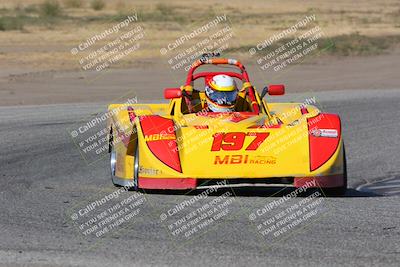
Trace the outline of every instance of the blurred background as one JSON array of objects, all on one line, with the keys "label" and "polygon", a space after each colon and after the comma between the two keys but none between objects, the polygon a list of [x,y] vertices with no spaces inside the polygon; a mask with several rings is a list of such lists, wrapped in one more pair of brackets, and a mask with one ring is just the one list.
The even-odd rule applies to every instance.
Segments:
[{"label": "blurred background", "polygon": [[[358,1],[275,1],[216,1],[212,0],[194,1],[173,0],[169,1],[138,0],[134,1],[114,0],[0,0],[0,105],[41,104],[67,102],[106,101],[135,89],[143,100],[154,98],[154,94],[164,87],[179,85],[174,83],[183,81],[184,70],[173,71],[168,64],[168,58],[160,54],[160,49],[187,33],[220,15],[226,15],[234,34],[222,55],[239,59],[251,68],[253,79],[259,80],[259,87],[270,82],[286,82],[289,86],[287,91],[398,88],[400,83],[397,73],[399,69],[400,11],[400,1],[393,0],[373,1],[368,0]],[[303,18],[315,14],[313,26],[318,25],[324,33],[318,41],[320,49],[300,62],[295,62],[289,70],[279,72],[260,71],[256,58],[250,55],[249,49],[273,35],[290,27]],[[78,56],[71,54],[71,49],[93,36],[119,23],[132,14],[136,14],[140,25],[144,28],[145,36],[140,43],[140,49],[123,57],[110,67],[107,74],[97,75],[83,69],[78,60],[86,55],[84,51]],[[134,85],[148,83],[151,93],[144,93]],[[106,38],[96,43],[93,47],[102,47],[113,38]],[[271,46],[271,50],[293,37],[288,36]],[[187,45],[194,44],[199,41],[200,36],[189,41]],[[310,28],[304,26],[297,34]]]}]

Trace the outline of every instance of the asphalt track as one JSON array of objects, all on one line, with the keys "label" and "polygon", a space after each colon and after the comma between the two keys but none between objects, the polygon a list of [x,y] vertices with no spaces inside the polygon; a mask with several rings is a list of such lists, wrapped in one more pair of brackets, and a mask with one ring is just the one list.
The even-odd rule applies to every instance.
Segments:
[{"label": "asphalt track", "polygon": [[[193,195],[164,194],[160,193],[145,194],[146,201],[141,207],[140,214],[130,223],[121,227],[120,231],[99,237],[84,236],[70,217],[89,202],[115,191],[109,179],[108,157],[90,165],[85,163],[66,130],[100,109],[104,109],[106,103],[0,107],[0,180],[0,266],[90,266],[175,265],[249,266],[253,265],[272,266],[337,266],[397,266],[400,261],[400,194],[389,185],[397,186],[400,179],[400,90],[353,91],[349,90],[288,95],[287,99],[302,101],[307,97],[315,95],[319,105],[324,111],[340,113],[342,119],[348,164],[349,189],[346,196],[338,198],[323,198],[321,216],[307,220],[290,231],[290,235],[274,239],[263,238],[248,217],[251,213],[269,203],[282,199],[285,193],[270,198],[277,190],[250,190],[238,191],[229,207],[230,213],[207,230],[186,241],[173,237],[164,223],[160,221],[160,215],[178,203],[191,199]],[[364,185],[384,180],[393,182],[384,184],[388,190],[371,190],[364,190]],[[282,211],[300,202],[304,196],[283,203],[277,208]],[[135,192],[122,192],[123,197],[128,197]],[[212,195],[208,200],[218,198]]]}]

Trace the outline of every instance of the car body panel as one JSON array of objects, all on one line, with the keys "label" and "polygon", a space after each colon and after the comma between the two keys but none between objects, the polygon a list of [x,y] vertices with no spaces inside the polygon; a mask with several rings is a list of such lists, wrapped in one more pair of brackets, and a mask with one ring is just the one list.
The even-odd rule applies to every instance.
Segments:
[{"label": "car body panel", "polygon": [[[322,113],[317,107],[300,103],[269,103],[262,101],[260,95],[254,90],[254,100],[259,108],[258,112],[250,112],[214,113],[203,109],[186,114],[183,110],[183,97],[171,99],[169,103],[153,104],[111,104],[109,108],[110,118],[107,123],[110,130],[110,147],[115,150],[117,157],[115,172],[116,177],[130,181],[135,178],[135,156],[138,155],[138,188],[171,189],[195,188],[199,185],[195,180],[240,179],[252,180],[270,178],[293,178],[293,186],[299,186],[306,181],[313,179],[326,187],[339,186],[345,172],[340,119],[337,115]],[[180,87],[184,91],[188,85]],[[203,105],[201,92],[200,101]]]}]

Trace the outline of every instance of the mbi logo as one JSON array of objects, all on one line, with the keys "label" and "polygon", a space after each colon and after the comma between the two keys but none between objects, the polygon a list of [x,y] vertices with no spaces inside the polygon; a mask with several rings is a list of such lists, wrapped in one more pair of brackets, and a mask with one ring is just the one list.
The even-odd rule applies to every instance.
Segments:
[{"label": "mbi logo", "polygon": [[215,158],[214,162],[215,166],[217,164],[236,164],[247,163],[248,159],[248,155],[227,155],[223,156],[223,158],[217,155]]},{"label": "mbi logo", "polygon": [[275,157],[267,156],[259,156],[249,157],[249,155],[226,155],[222,156],[216,155],[214,161],[214,165],[229,164],[276,164],[276,159]]},{"label": "mbi logo", "polygon": [[145,141],[147,142],[151,141],[168,140],[174,140],[176,139],[174,134],[154,134],[150,135],[146,135],[145,137]]}]

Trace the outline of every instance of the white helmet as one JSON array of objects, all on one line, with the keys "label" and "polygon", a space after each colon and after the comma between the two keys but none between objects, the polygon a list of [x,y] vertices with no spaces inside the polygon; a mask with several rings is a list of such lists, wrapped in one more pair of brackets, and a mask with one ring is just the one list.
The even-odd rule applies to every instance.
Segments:
[{"label": "white helmet", "polygon": [[206,99],[209,109],[214,112],[230,112],[234,111],[234,108],[237,96],[238,91],[235,82],[233,78],[227,75],[223,74],[219,74],[214,76],[210,79],[206,81],[206,85],[205,90]]}]

